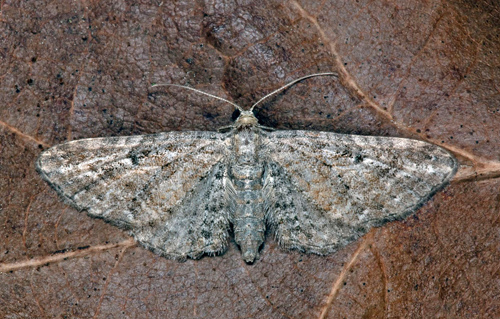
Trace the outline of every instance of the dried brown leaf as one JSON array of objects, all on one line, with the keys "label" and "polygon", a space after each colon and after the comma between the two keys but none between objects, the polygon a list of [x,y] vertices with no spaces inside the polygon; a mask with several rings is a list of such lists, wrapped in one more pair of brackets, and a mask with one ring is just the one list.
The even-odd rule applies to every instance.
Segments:
[{"label": "dried brown leaf", "polygon": [[[0,1],[0,246],[0,317],[21,318],[69,317],[82,318],[181,318],[339,318],[343,317],[482,318],[500,316],[498,273],[499,256],[500,124],[500,13],[494,2],[482,1],[290,1],[227,2],[153,1],[34,1]],[[189,85],[229,99],[245,107],[292,78],[320,71],[337,71],[341,79],[317,78],[297,85],[261,106],[257,112],[262,124],[279,128],[321,130],[346,133],[411,137],[437,144],[453,151],[463,165],[454,182],[407,220],[388,224],[333,255],[324,257],[281,251],[270,237],[258,262],[252,266],[245,265],[234,243],[226,255],[182,263],[166,260],[136,246],[124,232],[66,206],[35,172],[34,161],[43,148],[69,140],[87,137],[139,134],[173,130],[214,130],[231,122],[234,108],[185,91],[152,89],[150,84],[161,82]]]}]

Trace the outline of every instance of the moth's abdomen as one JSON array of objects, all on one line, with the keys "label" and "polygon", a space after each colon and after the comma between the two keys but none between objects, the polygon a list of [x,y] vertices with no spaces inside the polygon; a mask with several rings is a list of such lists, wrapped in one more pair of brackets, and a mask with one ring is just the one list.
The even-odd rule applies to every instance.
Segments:
[{"label": "moth's abdomen", "polygon": [[236,243],[240,246],[242,252],[243,258],[246,262],[253,262],[258,254],[258,250],[265,238],[265,226],[263,204],[263,200],[260,191],[252,190],[254,191],[241,191],[236,193],[236,210],[235,208],[233,223],[235,239]]},{"label": "moth's abdomen", "polygon": [[258,250],[265,238],[265,220],[262,193],[264,166],[260,161],[258,154],[260,136],[251,130],[244,130],[235,135],[233,142],[234,157],[231,160],[228,169],[228,176],[232,187],[232,204],[233,202],[231,221],[233,225],[235,240],[240,247],[242,252],[243,258],[246,262],[253,262],[258,254]]}]

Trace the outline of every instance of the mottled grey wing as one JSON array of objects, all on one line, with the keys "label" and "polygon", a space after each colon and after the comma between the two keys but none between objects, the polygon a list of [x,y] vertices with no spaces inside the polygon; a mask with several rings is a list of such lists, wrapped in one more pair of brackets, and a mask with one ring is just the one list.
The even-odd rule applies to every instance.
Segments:
[{"label": "mottled grey wing", "polygon": [[[36,162],[36,166],[43,179],[49,183],[65,200],[80,210],[86,210],[90,216],[103,219],[114,225],[127,230],[143,245],[159,254],[169,258],[199,257],[204,253],[216,253],[225,250],[229,224],[224,205],[225,195],[222,185],[223,160],[228,143],[228,135],[214,132],[171,132],[150,135],[123,137],[110,137],[78,140],[55,146],[42,153]],[[205,231],[206,225],[211,225],[209,232]]]},{"label": "mottled grey wing", "polygon": [[453,156],[443,149],[434,145],[420,141],[400,138],[347,135],[324,132],[298,131],[279,131],[268,133],[264,133],[269,162],[264,188],[267,199],[266,203],[268,224],[275,232],[276,238],[283,247],[321,254],[330,253],[367,233],[370,228],[380,226],[387,222],[405,218],[423,204],[437,191],[446,185],[456,172],[458,165]]}]

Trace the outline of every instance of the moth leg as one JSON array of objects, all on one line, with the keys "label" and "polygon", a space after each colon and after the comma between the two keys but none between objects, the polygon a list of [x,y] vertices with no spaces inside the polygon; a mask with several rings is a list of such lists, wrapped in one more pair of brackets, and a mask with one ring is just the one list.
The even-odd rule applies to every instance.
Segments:
[{"label": "moth leg", "polygon": [[258,124],[255,126],[263,130],[268,131],[275,131],[277,130],[271,127],[263,126],[259,124]]},{"label": "moth leg", "polygon": [[217,131],[221,133],[229,131],[235,128],[237,126],[233,125],[228,125],[230,126],[226,126],[218,128],[218,130]]}]

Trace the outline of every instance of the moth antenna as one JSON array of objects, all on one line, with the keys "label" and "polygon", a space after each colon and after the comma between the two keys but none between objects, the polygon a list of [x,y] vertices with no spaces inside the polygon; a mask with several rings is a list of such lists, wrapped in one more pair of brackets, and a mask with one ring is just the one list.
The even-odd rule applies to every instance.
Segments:
[{"label": "moth antenna", "polygon": [[312,74],[296,79],[266,95],[259,100],[251,106],[250,111],[254,111],[252,110],[260,103],[264,100],[273,95],[285,89],[286,88],[291,86],[305,79],[313,77],[322,76],[331,76],[338,77],[338,73],[329,72],[325,72],[327,73],[318,73]]},{"label": "moth antenna", "polygon": [[187,86],[174,84],[155,84],[151,86],[153,87],[166,86],[172,86],[187,89],[198,93],[203,94],[212,98],[217,99],[223,101],[232,105],[236,108],[241,112],[243,112],[243,109],[238,105],[230,101],[212,94]]}]

